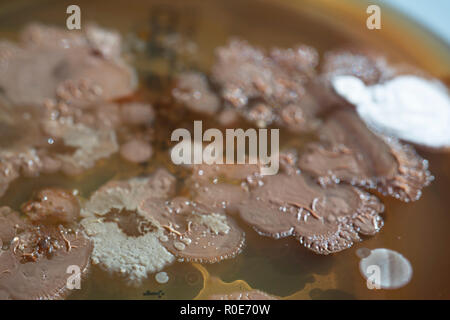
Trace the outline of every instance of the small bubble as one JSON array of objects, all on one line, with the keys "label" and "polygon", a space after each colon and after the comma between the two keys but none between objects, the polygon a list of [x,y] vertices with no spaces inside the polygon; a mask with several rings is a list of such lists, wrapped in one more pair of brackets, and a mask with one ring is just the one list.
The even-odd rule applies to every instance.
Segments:
[{"label": "small bubble", "polygon": [[181,242],[175,241],[174,243],[174,247],[178,250],[183,251],[186,247],[186,245],[185,244]]}]

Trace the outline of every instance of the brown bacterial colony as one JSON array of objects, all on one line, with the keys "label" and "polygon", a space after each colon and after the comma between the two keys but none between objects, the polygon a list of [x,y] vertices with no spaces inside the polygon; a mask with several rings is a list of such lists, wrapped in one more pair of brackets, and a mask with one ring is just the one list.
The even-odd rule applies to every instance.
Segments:
[{"label": "brown bacterial colony", "polygon": [[[148,44],[138,36],[131,37],[95,24],[86,25],[80,32],[37,23],[24,26],[16,41],[0,40],[0,299],[49,299],[102,297],[101,290],[108,290],[112,298],[146,298],[145,292],[166,290],[166,298],[187,298],[233,300],[297,299],[320,297],[321,293],[338,288],[339,277],[331,266],[334,260],[353,246],[374,236],[389,224],[390,206],[413,206],[433,180],[427,161],[412,145],[372,130],[359,118],[354,106],[334,92],[331,80],[336,75],[354,76],[369,85],[382,83],[410,70],[365,47],[339,47],[324,51],[302,43],[286,47],[275,45],[260,46],[250,40],[232,37],[214,48],[214,57],[208,67],[198,67],[194,61],[199,54],[195,42],[169,34]],[[171,147],[170,134],[176,128],[192,128],[193,120],[203,120],[204,126],[214,128],[279,128],[281,133],[279,161],[280,169],[276,175],[262,175],[259,164],[215,164],[173,165],[170,156]],[[298,270],[286,271],[286,281],[297,287],[272,289],[248,276],[264,259],[274,267],[298,264]],[[145,73],[145,55],[157,51],[175,67],[168,76],[159,78]],[[79,269],[82,290],[74,293],[66,284],[73,265]],[[303,273],[300,283],[291,277]],[[175,58],[166,56],[166,52],[175,52]],[[396,213],[409,220],[407,212]],[[180,288],[180,294],[169,295]]]}]

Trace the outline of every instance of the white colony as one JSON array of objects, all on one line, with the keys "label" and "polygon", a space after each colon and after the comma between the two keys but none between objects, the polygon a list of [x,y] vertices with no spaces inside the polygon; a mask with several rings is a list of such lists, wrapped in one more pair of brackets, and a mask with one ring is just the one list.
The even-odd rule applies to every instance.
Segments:
[{"label": "white colony", "polygon": [[370,254],[366,257],[360,260],[360,271],[364,278],[370,279],[374,286],[378,285],[380,289],[396,289],[405,286],[411,280],[413,271],[411,264],[403,255],[395,251],[383,248],[379,248],[377,249],[371,250]]},{"label": "white colony", "polygon": [[165,272],[160,272],[156,274],[155,277],[156,282],[158,282],[160,284],[164,284],[168,282],[169,281],[169,277],[167,273]]},{"label": "white colony", "polygon": [[396,77],[383,83],[370,86],[366,86],[362,80],[353,76],[335,76],[332,80],[332,85],[337,93],[355,106],[359,115],[369,127],[379,132],[421,145],[437,148],[445,148],[450,147],[450,98],[446,87],[436,80],[430,80],[411,75],[405,75]]}]

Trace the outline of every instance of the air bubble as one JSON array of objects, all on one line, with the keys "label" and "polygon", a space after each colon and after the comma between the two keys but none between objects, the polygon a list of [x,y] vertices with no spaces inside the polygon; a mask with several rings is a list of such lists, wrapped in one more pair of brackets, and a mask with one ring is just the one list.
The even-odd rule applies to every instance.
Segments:
[{"label": "air bubble", "polygon": [[186,246],[184,243],[176,241],[175,243],[174,241],[174,246],[177,250],[181,251],[185,250]]}]

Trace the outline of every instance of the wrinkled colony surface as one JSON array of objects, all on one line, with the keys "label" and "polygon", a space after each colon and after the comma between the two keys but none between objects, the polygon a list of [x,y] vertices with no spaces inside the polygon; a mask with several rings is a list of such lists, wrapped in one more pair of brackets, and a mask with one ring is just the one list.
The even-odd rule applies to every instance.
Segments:
[{"label": "wrinkled colony surface", "polygon": [[138,283],[147,277],[148,273],[159,271],[177,259],[181,261],[214,262],[233,257],[240,252],[244,243],[244,234],[231,218],[216,210],[209,210],[186,198],[174,197],[175,178],[163,169],[148,178],[134,178],[128,181],[110,182],[95,192],[80,213],[85,218],[80,222],[95,245],[91,261],[108,271],[121,274],[131,282]]},{"label": "wrinkled colony surface", "polygon": [[[59,299],[67,297],[160,298],[195,297],[224,300],[250,300],[339,297],[339,259],[350,260],[347,249],[392,233],[390,211],[403,206],[421,207],[419,200],[433,179],[425,156],[406,141],[422,142],[407,134],[391,134],[397,127],[372,110],[376,100],[370,91],[409,75],[428,81],[438,81],[415,68],[396,65],[381,53],[365,48],[325,48],[297,42],[286,47],[277,43],[263,46],[242,38],[230,37],[213,47],[209,65],[195,63],[202,57],[195,41],[176,33],[164,33],[149,40],[136,34],[126,35],[91,24],[78,31],[70,31],[34,22],[24,27],[15,41],[0,40],[0,299]],[[202,120],[204,128],[233,128],[280,129],[280,171],[274,175],[261,175],[261,164],[174,164],[170,157],[170,133],[177,128],[192,129],[193,120]],[[412,265],[401,254],[384,249],[368,250],[359,263],[363,277],[368,278],[367,267],[378,263],[383,271],[392,272],[381,277],[381,288],[399,288],[411,281]],[[364,90],[366,106],[358,106],[351,87],[356,81]],[[75,294],[67,279],[78,269],[82,288]],[[168,75],[159,75],[153,68],[161,65],[168,61]],[[434,128],[433,137],[448,133],[448,128],[444,126]],[[448,100],[448,93],[440,83],[441,95],[435,99]],[[406,221],[414,220],[405,212],[394,212]],[[356,260],[353,269],[344,273],[358,273]],[[407,106],[399,106],[399,114],[407,112]],[[408,100],[397,99],[390,107]],[[366,284],[358,274],[357,283]]]},{"label": "wrinkled colony surface", "polygon": [[3,206],[0,210],[0,221],[2,226],[0,230],[0,237],[3,247],[0,257],[0,299],[57,299],[64,298],[70,291],[67,285],[67,272],[72,266],[76,266],[74,271],[82,275],[86,273],[90,264],[90,257],[92,250],[92,245],[79,226],[69,228],[62,225],[54,226],[41,225],[33,226],[30,221],[21,218],[18,213],[13,211]]}]

